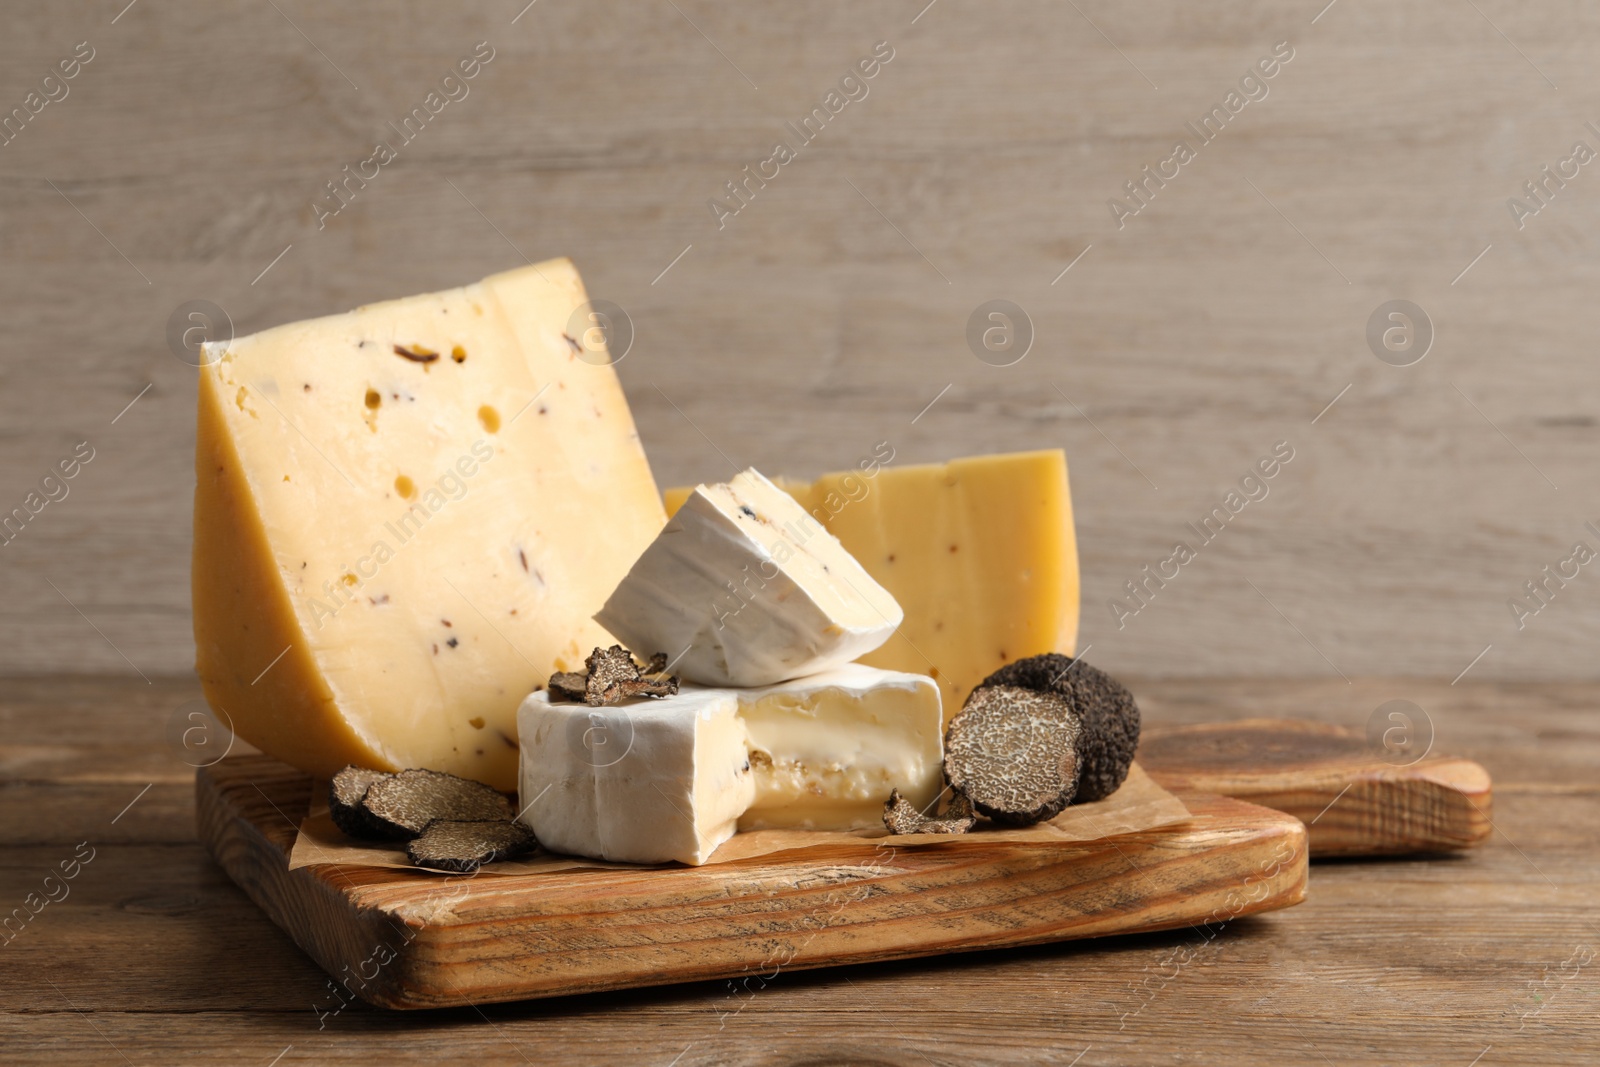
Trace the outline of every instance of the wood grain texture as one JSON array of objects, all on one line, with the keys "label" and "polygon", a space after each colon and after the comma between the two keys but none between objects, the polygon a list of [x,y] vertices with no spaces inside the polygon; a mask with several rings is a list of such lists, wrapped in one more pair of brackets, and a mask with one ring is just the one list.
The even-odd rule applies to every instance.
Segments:
[{"label": "wood grain texture", "polygon": [[1403,765],[1384,759],[1360,733],[1329,724],[1301,720],[1249,719],[1222,724],[1204,724],[1150,729],[1140,738],[1140,758],[1153,778],[1172,791],[1213,793],[1242,799],[1293,815],[1307,825],[1311,857],[1376,855],[1457,850],[1482,844],[1492,832],[1492,792],[1490,775],[1472,760],[1425,754]]},{"label": "wood grain texture", "polygon": [[286,861],[295,836],[282,817],[309,804],[310,779],[265,756],[232,757],[197,773],[197,835],[232,878],[339,983],[341,1001],[355,997],[390,1009],[449,1007],[722,978],[758,991],[781,972],[1219,923],[1296,904],[1304,898],[1307,858],[1304,826],[1284,814],[1222,797],[1192,796],[1190,823],[1083,845],[875,847],[868,844],[698,868],[447,878],[400,870],[320,865],[290,871]]},{"label": "wood grain texture", "polygon": [[[886,439],[902,463],[991,450],[1063,446],[1069,454],[1084,567],[1085,643],[1115,673],[1454,676],[1491,643],[1469,678],[1596,678],[1600,614],[1587,570],[1519,631],[1506,602],[1582,537],[1600,482],[1600,371],[1592,359],[1600,204],[1587,169],[1518,230],[1505,201],[1590,134],[1600,20],[1585,4],[1351,4],[1257,2],[1046,3],[805,2],[553,4],[490,0],[444,5],[218,3],[9,5],[0,17],[0,109],[12,109],[79,40],[97,48],[96,59],[0,155],[0,513],[21,504],[50,466],[87,440],[97,458],[1,552],[0,670],[186,671],[194,374],[167,350],[167,318],[185,300],[215,300],[240,332],[465,281],[548,254],[576,256],[593,292],[628,309],[639,339],[619,369],[663,485],[723,474],[732,461],[802,475],[848,466]],[[1282,39],[1296,58],[1146,209],[1118,230],[1105,204]],[[1123,629],[1107,607],[1279,439],[1296,447],[1295,461]],[[796,160],[720,230],[705,205],[883,39],[896,57]],[[481,39],[497,49],[489,68],[324,230],[310,205]],[[1363,339],[1373,309],[1400,296],[1427,309],[1438,337],[1428,358],[1408,369],[1380,364]],[[995,296],[1020,303],[1035,324],[1035,347],[1013,368],[980,363],[964,340],[969,314]]]},{"label": "wood grain texture", "polygon": [[356,1002],[330,1018],[328,977],[231,881],[194,839],[193,771],[165,736],[168,714],[199,694],[193,680],[0,679],[0,903],[15,908],[85,838],[99,851],[61,902],[50,904],[0,948],[0,1040],[8,1066],[94,1063],[303,1064],[573,1063],[759,1067],[840,1062],[919,1067],[1061,1064],[1224,1062],[1260,1067],[1291,1063],[1533,1063],[1589,1067],[1600,1047],[1595,964],[1566,963],[1599,946],[1591,899],[1600,871],[1600,822],[1595,819],[1600,736],[1595,687],[1381,679],[1129,680],[1151,727],[1287,714],[1360,727],[1373,707],[1396,696],[1415,700],[1433,716],[1440,748],[1480,762],[1495,775],[1494,836],[1481,848],[1449,857],[1313,863],[1307,900],[1292,909],[1229,923],[1211,939],[1191,929],[782,974],[754,995],[719,981],[431,1012],[393,1013]]}]

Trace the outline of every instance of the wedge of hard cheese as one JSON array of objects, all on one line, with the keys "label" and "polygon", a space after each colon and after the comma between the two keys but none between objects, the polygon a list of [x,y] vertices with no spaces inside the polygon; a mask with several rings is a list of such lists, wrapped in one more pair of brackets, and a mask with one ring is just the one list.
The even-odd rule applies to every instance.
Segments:
[{"label": "wedge of hard cheese", "polygon": [[[942,685],[947,717],[957,711],[973,686],[1007,662],[1046,652],[1074,652],[1079,618],[1078,562],[1065,455],[1059,450],[971,457],[944,464],[895,467],[863,463],[863,469],[825,475],[811,483],[775,480],[832,533],[904,610],[904,622],[882,647],[861,656],[861,661],[878,667],[933,675]],[[668,513],[676,512],[691,490],[681,487],[665,492]]]},{"label": "wedge of hard cheese", "polygon": [[746,470],[727,483],[697,486],[605,603],[595,620],[636,651],[665,653],[683,678],[709,685],[760,686],[804,676],[851,661],[883,645],[903,619],[900,606],[816,519],[756,470]]},{"label": "wedge of hard cheese", "polygon": [[664,523],[664,514],[622,391],[611,367],[583,360],[567,325],[587,297],[574,266],[564,258],[501,274],[465,288],[383,303],[207,347],[199,385],[193,598],[198,671],[208,699],[246,741],[313,774],[330,775],[348,762],[383,769],[431,767],[512,789],[517,778],[516,709],[552,667],[578,668],[589,649],[612,642],[591,617]]},{"label": "wedge of hard cheese", "polygon": [[676,696],[603,707],[556,701],[544,690],[528,696],[519,713],[522,766],[519,817],[548,849],[612,861],[704,863],[737,830],[772,828],[840,830],[881,826],[884,805],[895,787],[920,809],[931,805],[942,788],[942,717],[938,687],[927,677],[852,665],[767,688],[725,689],[685,686]]}]

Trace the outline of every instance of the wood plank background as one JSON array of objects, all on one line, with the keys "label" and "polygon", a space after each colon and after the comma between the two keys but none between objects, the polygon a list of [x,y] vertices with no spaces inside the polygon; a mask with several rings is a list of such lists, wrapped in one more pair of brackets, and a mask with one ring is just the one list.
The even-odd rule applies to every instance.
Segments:
[{"label": "wood plank background", "polygon": [[[1071,464],[1086,579],[1084,640],[1104,668],[1152,675],[1458,675],[1489,679],[1597,677],[1600,605],[1587,570],[1519,633],[1506,601],[1600,520],[1600,367],[1594,362],[1600,174],[1586,167],[1519,231],[1505,201],[1600,123],[1600,10],[1577,2],[1436,4],[1366,0],[1131,4],[898,0],[860,4],[504,1],[461,4],[98,2],[0,7],[0,114],[9,113],[82,40],[95,57],[0,155],[0,513],[20,504],[50,466],[87,440],[96,458],[0,555],[0,672],[68,670],[156,676],[190,667],[188,577],[194,374],[167,349],[167,318],[185,300],[216,301],[241,333],[390,296],[456,285],[531,258],[572,254],[594,294],[627,308],[638,338],[620,370],[662,484],[725,474],[724,458],[799,475],[847,465],[888,439],[900,464],[989,450],[1064,446]],[[1282,439],[1296,459],[1151,605],[1119,629],[1106,603]],[[869,87],[721,231],[705,205],[882,40],[895,52]],[[1295,57],[1198,157],[1119,231],[1106,203],[1282,40]],[[494,60],[324,231],[310,203],[483,40]],[[1382,364],[1363,339],[1372,310],[1394,297],[1421,303],[1437,330],[1431,353],[1414,367]],[[1027,358],[1004,369],[979,362],[964,341],[968,315],[996,296],[1021,304],[1037,331]]]}]

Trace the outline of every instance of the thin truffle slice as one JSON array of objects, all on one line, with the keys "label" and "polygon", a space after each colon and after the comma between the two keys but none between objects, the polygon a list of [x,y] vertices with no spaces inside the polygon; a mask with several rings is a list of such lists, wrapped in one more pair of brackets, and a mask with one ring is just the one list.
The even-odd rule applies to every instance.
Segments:
[{"label": "thin truffle slice", "polygon": [[615,703],[623,697],[622,684],[639,680],[639,668],[630,652],[618,644],[607,649],[595,648],[586,659],[588,700],[591,705]]},{"label": "thin truffle slice", "polygon": [[674,676],[643,674],[636,680],[620,682],[620,687],[623,697],[663,697],[675,695],[679,692],[679,679]]},{"label": "thin truffle slice", "polygon": [[582,702],[586,701],[587,681],[586,676],[580,672],[553,672],[546,683],[552,699],[571,702]]},{"label": "thin truffle slice", "polygon": [[626,699],[643,696],[660,697],[676,695],[679,690],[679,678],[666,674],[667,659],[664,653],[653,654],[646,665],[641,666],[629,651],[618,644],[606,649],[595,647],[586,660],[586,672],[554,672],[546,683],[552,699],[586,703],[591,706],[615,705]]},{"label": "thin truffle slice", "polygon": [[647,662],[639,668],[641,672],[638,682],[633,684],[630,695],[659,697],[676,695],[679,690],[679,678],[667,673],[668,661],[665,652],[657,652],[650,656]]},{"label": "thin truffle slice", "polygon": [[640,696],[669,696],[678,693],[678,678],[664,675],[666,662],[664,653],[653,654],[646,669],[652,673],[646,677],[630,652],[618,644],[606,649],[595,648],[588,658],[587,702],[594,706],[614,704],[623,699]]},{"label": "thin truffle slice", "polygon": [[1136,751],[1140,734],[1140,713],[1132,694],[1112,677],[1082,661],[1055,652],[1019,660],[997,670],[980,683],[980,687],[1015,686],[1064,697],[1083,722],[1084,734],[1079,748],[1082,766],[1074,804],[1101,800],[1115,792],[1125,780]]},{"label": "thin truffle slice", "polygon": [[441,772],[421,769],[409,769],[374,783],[368,788],[361,807],[393,839],[415,838],[435,819],[479,821],[512,820],[512,806],[505,796],[485,784]]},{"label": "thin truffle slice", "polygon": [[883,823],[892,834],[966,833],[976,824],[976,816],[969,800],[962,793],[954,793],[944,813],[938,816],[924,816],[894,788],[885,806]]},{"label": "thin truffle slice", "polygon": [[952,720],[945,736],[945,779],[981,813],[1006,825],[1027,825],[1052,818],[1071,802],[1079,781],[1082,722],[1065,698],[1014,686],[976,688]]},{"label": "thin truffle slice", "polygon": [[641,675],[631,681],[619,681],[618,688],[623,697],[638,696],[678,696],[678,680],[670,675]]},{"label": "thin truffle slice", "polygon": [[329,783],[329,810],[333,821],[340,830],[349,836],[365,840],[394,840],[398,839],[369,815],[361,805],[371,785],[383,779],[390,777],[389,773],[347,764]]},{"label": "thin truffle slice", "polygon": [[539,846],[533,832],[521,824],[509,821],[491,821],[441,819],[431,822],[419,836],[407,844],[407,853],[414,865],[461,873],[472,873],[485,863],[518,858],[534,851]]}]

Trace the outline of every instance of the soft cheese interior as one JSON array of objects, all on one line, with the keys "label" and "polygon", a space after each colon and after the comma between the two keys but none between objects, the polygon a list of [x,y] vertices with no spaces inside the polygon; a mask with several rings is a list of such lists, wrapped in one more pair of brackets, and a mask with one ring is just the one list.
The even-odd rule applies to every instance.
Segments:
[{"label": "soft cheese interior", "polygon": [[738,692],[755,786],[754,802],[738,821],[740,830],[767,828],[844,829],[882,826],[883,806],[895,786],[920,808],[932,802],[939,792],[942,749],[938,687],[929,677],[851,664],[783,685]]},{"label": "soft cheese interior", "polygon": [[686,688],[675,697],[600,708],[551,700],[547,691],[533,693],[520,708],[522,819],[549,849],[613,861],[702,863],[737,830],[776,828],[843,830],[882,826],[882,807],[895,787],[921,808],[932,804],[941,789],[942,719],[938,686],[927,677],[849,664],[793,682],[757,689]]}]

